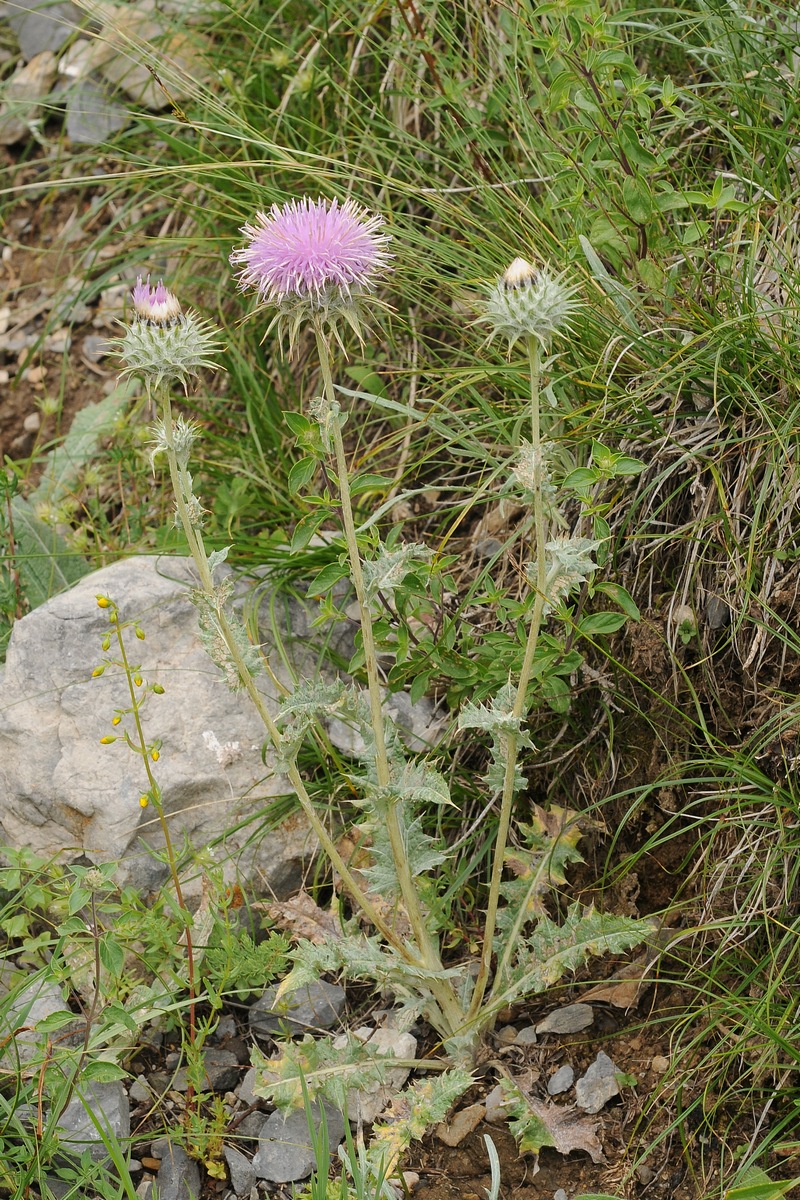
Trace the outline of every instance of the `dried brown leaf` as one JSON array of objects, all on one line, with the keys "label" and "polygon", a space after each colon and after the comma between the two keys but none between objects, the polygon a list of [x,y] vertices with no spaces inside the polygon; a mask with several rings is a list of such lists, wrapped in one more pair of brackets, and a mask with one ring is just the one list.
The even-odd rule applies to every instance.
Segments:
[{"label": "dried brown leaf", "polygon": [[538,1151],[541,1147],[550,1146],[565,1156],[575,1150],[582,1150],[588,1153],[594,1163],[603,1165],[606,1161],[597,1133],[598,1122],[579,1111],[575,1105],[563,1105],[542,1102],[534,1098],[527,1098],[527,1104],[534,1119],[522,1138],[520,1145],[523,1150]]},{"label": "dried brown leaf", "polygon": [[620,1008],[627,1009],[635,1006],[643,991],[651,981],[646,976],[646,969],[652,961],[652,955],[646,952],[620,970],[611,978],[593,988],[580,997],[582,1002],[603,1001]]},{"label": "dried brown leaf", "polygon": [[303,938],[317,945],[340,939],[343,935],[338,918],[333,912],[324,910],[303,890],[287,901],[267,903],[262,906],[272,921],[280,928],[296,938]]}]

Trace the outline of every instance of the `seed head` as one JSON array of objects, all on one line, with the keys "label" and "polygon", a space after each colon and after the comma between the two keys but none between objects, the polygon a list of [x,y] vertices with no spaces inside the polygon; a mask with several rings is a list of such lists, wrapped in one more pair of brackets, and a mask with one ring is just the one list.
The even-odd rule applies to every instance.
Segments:
[{"label": "seed head", "polygon": [[491,287],[478,321],[491,326],[489,341],[498,335],[508,338],[509,353],[519,338],[534,336],[546,349],[555,334],[570,332],[570,317],[580,305],[574,297],[579,287],[565,285],[563,275],[554,276],[546,269],[538,270],[523,258],[517,257]]},{"label": "seed head", "polygon": [[344,318],[360,337],[357,302],[373,290],[378,275],[387,269],[391,256],[387,250],[389,235],[380,232],[385,220],[349,199],[344,202],[305,198],[279,206],[273,205],[268,214],[257,211],[254,222],[243,225],[246,245],[232,252],[230,261],[237,269],[241,290],[255,289],[261,301],[278,309],[270,328],[277,323],[281,334],[288,334],[290,349],[294,346],[300,325],[309,321],[326,322],[336,334],[339,318]]}]

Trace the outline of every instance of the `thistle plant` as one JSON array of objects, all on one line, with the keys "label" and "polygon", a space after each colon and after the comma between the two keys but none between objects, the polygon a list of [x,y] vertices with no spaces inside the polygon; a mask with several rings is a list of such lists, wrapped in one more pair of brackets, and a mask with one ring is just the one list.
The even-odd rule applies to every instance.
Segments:
[{"label": "thistle plant", "polygon": [[[575,650],[539,651],[544,620],[573,621],[568,602],[575,588],[592,586],[601,539],[570,535],[560,501],[570,479],[558,481],[554,447],[541,433],[540,384],[555,337],[566,337],[578,306],[576,287],[518,257],[492,286],[478,320],[489,324],[489,337],[525,345],[530,385],[530,432],[509,472],[509,484],[531,507],[530,591],[525,649],[518,673],[506,681],[489,704],[464,704],[459,728],[485,730],[493,740],[486,784],[500,808],[488,889],[483,946],[477,966],[447,961],[438,936],[448,921],[436,869],[449,855],[443,840],[426,832],[430,810],[452,803],[447,780],[428,760],[411,757],[385,709],[378,653],[391,653],[393,642],[380,634],[408,575],[423,577],[432,570],[429,548],[358,531],[353,506],[353,484],[342,432],[347,420],[334,380],[337,353],[344,353],[348,333],[362,344],[383,302],[375,293],[392,260],[382,218],[353,203],[306,199],[274,207],[243,227],[244,244],[230,255],[242,289],[252,290],[271,313],[268,326],[291,355],[305,334],[313,341],[319,365],[320,394],[288,422],[312,458],[303,478],[309,482],[322,459],[336,499],[320,502],[321,519],[339,519],[342,555],[308,590],[317,596],[347,577],[355,594],[361,624],[351,683],[302,680],[273,717],[255,680],[265,661],[227,607],[231,585],[213,578],[227,551],[206,555],[202,535],[203,505],[194,494],[188,459],[198,428],[171,410],[168,386],[209,361],[213,334],[172,367],[157,360],[149,342],[171,353],[185,319],[167,289],[139,293],[133,335],[121,340],[129,370],[143,373],[158,408],[154,457],[166,455],[176,501],[176,517],[185,532],[200,581],[194,593],[206,646],[232,686],[246,689],[276,751],[277,768],[286,774],[355,911],[375,932],[347,923],[342,937],[317,944],[300,940],[281,991],[292,990],[328,971],[377,983],[392,990],[402,1020],[424,1015],[439,1033],[445,1057],[434,1076],[413,1086],[404,1110],[407,1117],[374,1128],[375,1152],[391,1168],[407,1142],[447,1108],[468,1085],[477,1045],[503,1005],[549,986],[592,954],[621,951],[642,941],[649,929],[645,923],[602,915],[573,903],[560,925],[548,917],[543,898],[579,855],[577,813],[536,808],[513,859],[507,851],[514,799],[526,783],[519,764],[522,749],[536,752],[526,725],[532,703],[554,657],[572,671],[582,659]],[[363,742],[360,768],[350,775],[370,860],[357,870],[346,864],[314,806],[297,766],[297,753],[310,730],[333,716],[356,727]],[[335,1045],[306,1038],[266,1065],[255,1050],[253,1059],[262,1070],[256,1089],[288,1105],[323,1088],[341,1104],[348,1089],[383,1069],[379,1056],[354,1038]],[[335,595],[329,594],[324,613],[338,619]],[[605,459],[603,479],[615,474]]]}]

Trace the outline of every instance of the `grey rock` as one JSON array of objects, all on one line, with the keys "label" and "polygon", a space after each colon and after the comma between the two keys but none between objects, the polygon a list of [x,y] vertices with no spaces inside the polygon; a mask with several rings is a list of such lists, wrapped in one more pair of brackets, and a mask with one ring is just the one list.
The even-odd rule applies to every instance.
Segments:
[{"label": "grey rock", "polygon": [[153,1094],[148,1086],[144,1075],[139,1075],[129,1088],[129,1096],[132,1101],[137,1104],[142,1103],[150,1103],[153,1099]]},{"label": "grey rock", "polygon": [[[21,974],[4,973],[0,988],[3,993],[13,992],[10,999],[3,1004],[0,1025],[0,1062],[9,1057],[23,1065],[29,1064],[45,1052],[48,1034],[37,1032],[36,1026],[46,1018],[57,1012],[64,1011],[67,1007],[56,984],[43,978],[35,978],[13,995],[14,989],[26,978]],[[81,1035],[83,1023],[76,1019],[72,1026],[62,1027],[58,1032],[63,1044],[75,1043]]]},{"label": "grey rock", "polygon": [[[359,1089],[351,1089],[348,1094],[347,1107],[350,1119],[360,1124],[372,1124],[389,1102],[402,1089],[411,1071],[403,1066],[384,1068],[381,1080],[375,1080],[369,1085]],[[386,1026],[374,1030],[365,1043],[371,1049],[384,1057],[413,1060],[417,1051],[417,1040],[411,1033]]]},{"label": "grey rock", "polygon": [[3,102],[0,106],[0,145],[11,145],[29,136],[32,123],[39,119],[42,111],[41,103],[47,96],[56,77],[56,60],[52,52],[46,50],[36,56],[26,65],[18,68],[3,85]]},{"label": "grey rock", "polygon": [[27,846],[43,856],[60,855],[66,845],[96,861],[122,860],[117,879],[146,891],[159,887],[166,869],[143,848],[163,846],[159,823],[150,808],[143,810],[137,800],[147,785],[143,769],[123,742],[100,747],[115,709],[125,705],[126,680],[115,668],[94,679],[91,673],[101,660],[100,639],[109,630],[107,615],[97,607],[96,594],[108,595],[120,605],[122,619],[139,619],[147,640],[129,639],[145,680],[162,684],[166,694],[150,696],[144,715],[146,736],[161,739],[158,779],[174,837],[206,846],[225,829],[241,828],[225,840],[225,871],[235,880],[234,858],[245,876],[256,873],[264,887],[282,898],[296,889],[315,844],[303,819],[295,816],[276,829],[258,833],[251,820],[272,796],[286,792],[286,783],[262,763],[263,726],[245,694],[231,692],[199,641],[196,612],[186,596],[194,576],[186,559],[174,557],[132,557],[87,576],[16,623],[0,679],[3,704],[0,713],[0,838],[9,845]]},{"label": "grey rock", "polygon": [[251,1112],[236,1126],[235,1134],[238,1141],[258,1141],[267,1119],[262,1112]]},{"label": "grey rock", "polygon": [[575,1086],[577,1105],[586,1112],[592,1114],[599,1112],[607,1101],[618,1095],[620,1091],[616,1078],[617,1069],[614,1063],[604,1052],[599,1052],[595,1061],[578,1081]]},{"label": "grey rock", "polygon": [[224,1015],[218,1022],[213,1034],[215,1042],[220,1042],[227,1038],[236,1036],[238,1032],[237,1024],[235,1018],[230,1015]]},{"label": "grey rock", "polygon": [[108,1152],[99,1130],[95,1124],[95,1120],[107,1135],[118,1141],[130,1136],[130,1114],[128,1098],[120,1081],[109,1083],[94,1082],[79,1084],[73,1097],[59,1118],[60,1145],[63,1150],[79,1155],[89,1149],[94,1160],[101,1161],[108,1157]]},{"label": "grey rock", "polygon": [[225,1048],[212,1046],[204,1053],[204,1064],[208,1086],[214,1092],[225,1092],[235,1088],[239,1081],[241,1073],[236,1055],[231,1051]]},{"label": "grey rock", "polygon": [[66,101],[66,134],[73,143],[80,144],[97,145],[107,141],[111,134],[125,128],[132,118],[129,111],[112,99],[104,87],[91,79],[83,79],[68,90]]},{"label": "grey rock", "polygon": [[509,1120],[509,1114],[506,1107],[507,1097],[502,1087],[499,1083],[486,1096],[484,1102],[486,1110],[485,1120],[490,1124],[500,1124]]},{"label": "grey rock", "polygon": [[231,1187],[237,1196],[249,1195],[250,1191],[256,1184],[257,1178],[255,1170],[251,1162],[240,1150],[226,1144],[223,1148],[223,1154],[228,1167]]},{"label": "grey rock", "polygon": [[730,623],[731,615],[730,608],[722,598],[715,595],[712,595],[707,598],[705,609],[705,619],[708,626],[711,630],[715,630],[725,627]]},{"label": "grey rock", "polygon": [[161,1166],[158,1172],[158,1200],[198,1200],[200,1193],[200,1174],[198,1164],[190,1158],[180,1146],[175,1145],[167,1138],[160,1138],[152,1143],[151,1150],[153,1157],[161,1159]]},{"label": "grey rock", "polygon": [[553,1011],[537,1024],[536,1029],[537,1034],[569,1034],[579,1032],[591,1025],[594,1019],[594,1011],[591,1005],[576,1003]]},{"label": "grey rock", "polygon": [[[273,1113],[264,1124],[259,1140],[259,1149],[253,1160],[253,1167],[258,1178],[277,1183],[284,1183],[306,1178],[316,1166],[315,1156],[311,1145],[306,1110],[295,1110],[285,1116],[278,1112]],[[344,1123],[342,1113],[325,1103],[320,1110],[320,1103],[314,1102],[311,1106],[313,1119],[318,1128],[323,1115],[327,1123],[330,1147],[334,1152],[344,1135]]]},{"label": "grey rock", "polygon": [[575,1073],[573,1068],[570,1064],[566,1064],[561,1067],[552,1075],[548,1081],[547,1088],[549,1095],[554,1096],[559,1095],[566,1091],[573,1084]]},{"label": "grey rock", "polygon": [[515,1040],[515,1044],[520,1046],[533,1045],[537,1043],[537,1037],[536,1028],[532,1026],[526,1026],[517,1033]]},{"label": "grey rock", "polygon": [[554,1194],[553,1200],[568,1200],[568,1193],[562,1188],[558,1188]]},{"label": "grey rock", "polygon": [[305,1033],[312,1029],[330,1029],[338,1022],[344,1010],[346,995],[342,987],[319,980],[300,988],[276,1001],[277,988],[273,986],[267,989],[250,1009],[249,1020],[251,1031],[257,1036],[269,1036],[287,1030],[292,1034]]},{"label": "grey rock", "polygon": [[250,1067],[239,1084],[236,1090],[240,1101],[247,1106],[249,1106],[257,1102],[259,1098],[253,1091],[253,1086],[256,1080],[257,1073],[255,1067]]},{"label": "grey rock", "polygon": [[17,38],[21,52],[27,62],[44,51],[57,52],[83,22],[84,16],[74,5],[63,0],[13,0],[7,19]]},{"label": "grey rock", "polygon": [[645,1164],[641,1164],[635,1168],[635,1173],[639,1181],[644,1187],[651,1183],[655,1176],[655,1172],[650,1167]]}]

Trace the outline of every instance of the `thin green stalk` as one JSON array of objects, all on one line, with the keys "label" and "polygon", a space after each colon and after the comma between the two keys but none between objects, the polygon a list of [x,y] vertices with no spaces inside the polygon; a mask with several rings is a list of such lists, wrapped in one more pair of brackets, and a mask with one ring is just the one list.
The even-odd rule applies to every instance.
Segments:
[{"label": "thin green stalk", "polygon": [[[359,608],[372,725],[375,741],[377,778],[379,786],[389,789],[390,771],[386,746],[382,691],[378,674],[377,659],[370,606],[366,594],[350,494],[349,477],[340,424],[335,420],[330,423],[343,525],[354,588]],[[406,850],[396,799],[390,796],[385,811],[388,834],[402,899],[424,966],[432,972],[443,972],[443,967],[438,948],[428,929],[424,912],[420,903]],[[463,1013],[449,981],[443,980],[431,988],[452,1033],[463,1024]],[[336,403],[331,367],[330,348],[320,325],[315,324],[315,335],[325,394],[330,406]]]},{"label": "thin green stalk", "polygon": [[[217,599],[204,545],[192,522],[182,488],[181,471],[175,454],[170,399],[165,387],[159,397],[163,406],[163,420],[167,459],[179,517],[205,594],[213,601],[218,627],[237,670],[240,679],[262,721],[275,748],[280,747],[280,733],[243,657],[231,627]],[[390,945],[408,962],[419,965],[358,885],[318,816],[301,776],[295,765],[291,764],[286,773],[297,794],[302,807],[325,853],[353,899]]]},{"label": "thin green stalk", "polygon": [[[540,393],[541,351],[538,339],[529,335],[527,342],[531,395],[531,431],[533,466],[533,501],[536,575],[536,592],[512,714],[521,720],[527,711],[527,697],[541,625],[547,587],[545,546],[546,542],[543,490],[544,468],[542,457],[540,422]],[[501,884],[515,789],[514,785],[519,747],[518,734],[509,734],[500,812],[495,843],[480,966],[467,1019],[472,1021],[481,1010],[489,979]],[[494,1018],[490,1011],[488,1021],[493,1024]],[[500,984],[499,971],[495,986]]]}]

